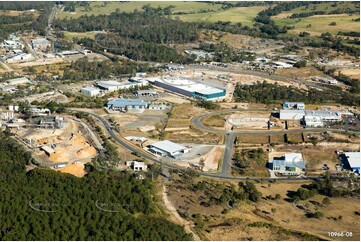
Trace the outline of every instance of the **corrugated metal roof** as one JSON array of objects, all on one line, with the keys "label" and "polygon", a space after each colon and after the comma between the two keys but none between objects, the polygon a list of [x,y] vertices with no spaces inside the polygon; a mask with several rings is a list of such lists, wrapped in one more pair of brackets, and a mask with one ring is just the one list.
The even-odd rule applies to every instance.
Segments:
[{"label": "corrugated metal roof", "polygon": [[360,166],[360,152],[345,152],[345,157],[346,155],[347,161],[348,161],[351,168],[359,168]]},{"label": "corrugated metal roof", "polygon": [[273,166],[283,166],[292,167],[296,167],[304,169],[305,168],[305,164],[302,158],[302,154],[300,153],[286,153],[284,157],[284,159],[274,159],[273,162]]},{"label": "corrugated metal roof", "polygon": [[169,153],[173,153],[179,151],[187,149],[187,148],[183,146],[172,142],[167,140],[163,140],[165,141],[160,141],[152,144],[150,145],[158,149],[165,151]]},{"label": "corrugated metal roof", "polygon": [[145,100],[129,99],[115,99],[110,101],[106,104],[109,106],[117,107],[121,108],[125,108],[127,106],[147,106],[147,102],[143,101]]}]

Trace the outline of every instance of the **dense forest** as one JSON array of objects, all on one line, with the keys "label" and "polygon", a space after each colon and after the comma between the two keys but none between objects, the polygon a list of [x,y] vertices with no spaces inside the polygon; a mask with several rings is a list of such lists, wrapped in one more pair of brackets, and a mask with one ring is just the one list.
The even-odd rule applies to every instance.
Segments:
[{"label": "dense forest", "polygon": [[359,102],[360,98],[359,94],[354,94],[346,92],[339,90],[326,90],[322,91],[314,89],[311,89],[307,91],[291,87],[281,86],[276,83],[274,84],[270,84],[264,81],[263,83],[257,82],[255,85],[237,86],[234,92],[235,100],[238,102],[248,102],[267,103],[265,104],[273,103],[277,103],[281,101],[299,101],[307,103],[317,103],[334,102],[343,104],[348,105],[359,106]]},{"label": "dense forest", "polygon": [[143,7],[144,11],[135,11],[131,13],[125,13],[115,12],[109,15],[87,16],[83,16],[77,19],[56,20],[53,25],[59,30],[63,30],[79,32],[92,31],[106,31],[109,33],[97,34],[95,40],[85,38],[77,42],[97,51],[106,49],[110,52],[123,55],[136,60],[140,60],[166,62],[175,61],[187,63],[191,61],[177,53],[178,52],[174,49],[164,44],[192,42],[198,39],[198,30],[195,24],[183,22],[169,18],[166,11],[169,8],[152,8],[147,5]]},{"label": "dense forest", "polygon": [[44,168],[38,168],[25,172],[25,164],[29,162],[30,156],[14,139],[1,132],[0,137],[0,229],[0,240],[147,240],[192,240],[191,236],[185,233],[183,228],[155,215],[157,209],[152,194],[154,189],[150,179],[140,180],[125,172],[91,172],[83,178],[78,178],[72,175],[60,173]]},{"label": "dense forest", "polygon": [[121,76],[126,75],[131,76],[137,72],[152,72],[154,69],[150,67],[146,64],[141,64],[133,62],[128,60],[124,60],[120,61],[116,60],[115,61],[107,60],[99,62],[94,62],[89,61],[87,57],[73,61],[69,66],[63,68],[64,71],[62,79],[65,80],[93,80],[98,79],[109,78],[112,76]]}]

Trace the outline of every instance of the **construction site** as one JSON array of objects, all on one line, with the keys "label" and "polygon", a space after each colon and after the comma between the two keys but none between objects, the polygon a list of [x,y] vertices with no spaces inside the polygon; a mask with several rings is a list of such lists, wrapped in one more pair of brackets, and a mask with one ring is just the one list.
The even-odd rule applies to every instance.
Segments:
[{"label": "construction site", "polygon": [[37,127],[30,126],[12,130],[16,138],[29,148],[41,163],[43,165],[76,175],[80,175],[84,173],[84,164],[91,161],[91,158],[97,155],[98,152],[90,134],[89,131],[78,122],[68,117],[61,119],[65,119],[59,124],[55,123],[50,116],[46,116],[49,120],[48,122],[44,122]]}]

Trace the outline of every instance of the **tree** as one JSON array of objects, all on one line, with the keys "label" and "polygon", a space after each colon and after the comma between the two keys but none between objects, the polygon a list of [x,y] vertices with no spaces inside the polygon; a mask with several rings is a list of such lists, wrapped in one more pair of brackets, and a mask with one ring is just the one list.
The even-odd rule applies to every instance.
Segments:
[{"label": "tree", "polygon": [[276,194],[275,197],[276,200],[279,200],[281,198],[280,194]]},{"label": "tree", "polygon": [[331,204],[330,203],[330,198],[326,197],[322,200],[322,204],[327,205]]},{"label": "tree", "polygon": [[307,61],[305,60],[301,60],[303,61],[299,61],[294,64],[294,67],[301,68],[302,67],[306,67],[307,63]]}]

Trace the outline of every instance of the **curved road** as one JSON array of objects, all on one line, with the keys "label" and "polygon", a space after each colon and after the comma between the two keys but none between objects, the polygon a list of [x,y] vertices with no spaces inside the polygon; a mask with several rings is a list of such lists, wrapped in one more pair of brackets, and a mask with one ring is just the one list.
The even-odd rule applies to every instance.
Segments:
[{"label": "curved road", "polygon": [[[87,113],[95,117],[100,120],[103,125],[114,140],[119,144],[128,150],[134,152],[140,152],[143,157],[154,162],[159,164],[164,167],[172,169],[185,170],[185,168],[181,168],[177,166],[161,162],[159,159],[148,153],[130,144],[124,140],[118,137],[118,136],[114,131],[108,121],[101,116],[91,112],[86,111],[76,110]],[[225,173],[216,174],[212,174],[201,172],[200,175],[206,177],[222,179],[239,181],[252,180],[311,180],[320,179],[317,177],[309,177],[299,178],[301,177],[294,178],[290,178],[286,177],[282,178],[275,178],[263,177],[253,178],[255,177],[249,178],[233,177]]]},{"label": "curved road", "polygon": [[232,164],[232,158],[234,143],[237,135],[244,134],[264,134],[268,135],[275,134],[299,133],[306,132],[323,132],[332,130],[334,129],[320,128],[307,128],[288,130],[277,130],[279,131],[262,130],[252,131],[254,130],[246,131],[232,131],[220,130],[209,127],[203,124],[202,121],[205,117],[214,115],[219,114],[231,113],[239,111],[246,112],[257,112],[254,110],[247,110],[235,109],[233,110],[225,110],[213,112],[208,113],[197,116],[192,119],[192,125],[198,129],[207,132],[213,133],[224,134],[225,136],[225,148],[223,160],[222,167],[220,175],[223,177],[228,177],[228,173]]}]

